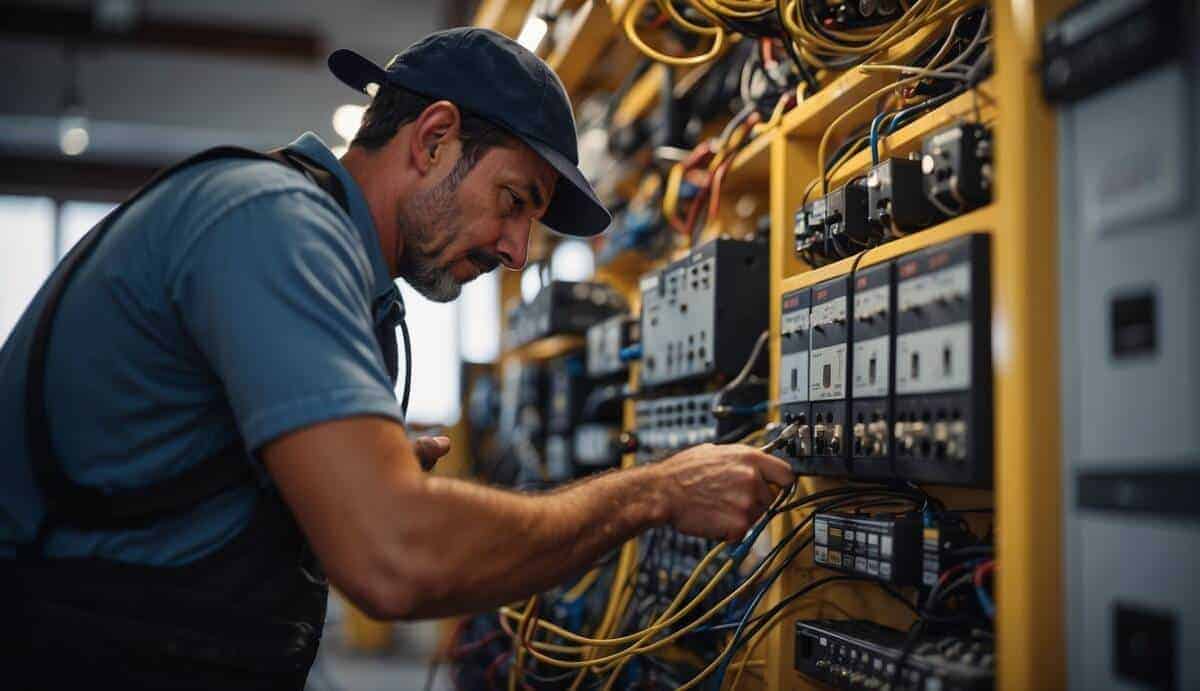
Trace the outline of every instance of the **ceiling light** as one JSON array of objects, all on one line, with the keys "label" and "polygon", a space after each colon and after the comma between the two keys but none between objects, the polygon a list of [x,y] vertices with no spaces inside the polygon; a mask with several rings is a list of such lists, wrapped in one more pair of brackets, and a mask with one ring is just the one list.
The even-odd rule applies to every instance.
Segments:
[{"label": "ceiling light", "polygon": [[332,118],[333,128],[338,135],[348,142],[353,140],[361,124],[362,118],[365,112],[365,107],[353,104],[345,104],[338,107],[334,112]]},{"label": "ceiling light", "polygon": [[536,53],[549,28],[547,22],[542,18],[535,16],[531,13],[522,28],[517,38],[517,42],[532,52]]},{"label": "ceiling light", "polygon": [[62,153],[68,156],[77,156],[85,152],[90,142],[90,136],[87,119],[81,116],[64,116],[59,123],[59,145]]}]

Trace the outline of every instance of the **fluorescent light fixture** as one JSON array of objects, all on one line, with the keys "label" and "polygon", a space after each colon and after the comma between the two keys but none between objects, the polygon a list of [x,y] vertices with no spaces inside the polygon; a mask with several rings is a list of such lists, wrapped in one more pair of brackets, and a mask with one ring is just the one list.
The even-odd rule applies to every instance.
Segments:
[{"label": "fluorescent light fixture", "polygon": [[352,104],[345,104],[338,107],[334,112],[332,118],[332,124],[336,133],[348,142],[354,138],[360,126],[365,110],[364,106]]},{"label": "fluorescent light fixture", "polygon": [[531,51],[536,53],[549,28],[547,22],[541,18],[531,13],[525,22],[517,38],[517,42]]},{"label": "fluorescent light fixture", "polygon": [[80,116],[66,116],[61,119],[59,125],[59,143],[62,153],[68,156],[77,156],[85,152],[90,142],[90,136],[87,119]]},{"label": "fluorescent light fixture", "polygon": [[550,262],[550,270],[553,280],[574,281],[586,281],[593,276],[595,268],[594,252],[587,242],[580,240],[564,240],[558,244],[552,254]]}]

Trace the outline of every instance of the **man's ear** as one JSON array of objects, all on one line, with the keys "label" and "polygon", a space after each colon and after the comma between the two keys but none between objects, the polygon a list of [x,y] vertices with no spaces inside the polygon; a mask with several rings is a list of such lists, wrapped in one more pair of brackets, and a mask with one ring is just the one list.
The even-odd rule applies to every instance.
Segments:
[{"label": "man's ear", "polygon": [[444,152],[448,143],[458,138],[461,126],[461,115],[458,107],[449,101],[442,100],[433,103],[424,110],[414,123],[414,135],[410,140],[410,154],[416,168],[424,175],[433,169]]}]

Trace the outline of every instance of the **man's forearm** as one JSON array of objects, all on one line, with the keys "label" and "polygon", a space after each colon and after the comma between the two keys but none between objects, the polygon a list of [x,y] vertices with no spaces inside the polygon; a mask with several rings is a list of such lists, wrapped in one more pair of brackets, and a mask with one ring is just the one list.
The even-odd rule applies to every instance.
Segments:
[{"label": "man's forearm", "polygon": [[557,491],[539,494],[522,494],[494,489],[452,479],[424,477],[406,493],[399,545],[419,567],[416,579],[424,588],[410,615],[415,618],[451,615],[491,607],[546,589],[582,571],[607,552],[647,528],[667,521],[668,512],[654,468],[641,468],[610,473],[573,484]]}]

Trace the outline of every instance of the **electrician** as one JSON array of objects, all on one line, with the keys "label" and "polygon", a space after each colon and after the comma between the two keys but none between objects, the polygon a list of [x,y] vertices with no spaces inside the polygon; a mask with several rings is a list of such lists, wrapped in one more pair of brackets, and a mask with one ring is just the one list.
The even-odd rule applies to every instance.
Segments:
[{"label": "electrician", "polygon": [[328,579],[369,615],[387,619],[437,617],[485,610],[561,583],[642,530],[667,523],[691,535],[738,540],[792,476],[785,462],[743,445],[696,447],[653,466],[608,473],[547,494],[520,494],[422,473],[450,448],[446,438],[410,440],[396,399],[397,325],[403,318],[395,277],[437,302],[455,299],[463,284],[496,267],[522,268],[533,220],[562,233],[587,236],[602,232],[611,219],[578,169],[571,103],[553,72],[533,54],[499,34],[478,28],[436,32],[395,57],[385,70],[344,49],[329,58],[335,76],[373,97],[360,131],[340,162],[311,132],[272,155],[227,148],[205,152],[161,174],[88,234],[41,289],[0,353],[0,569],[18,617],[5,623],[7,674],[24,666],[43,689],[81,681],[139,688],[302,688],[322,631]]}]

